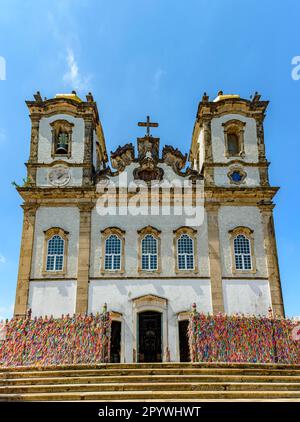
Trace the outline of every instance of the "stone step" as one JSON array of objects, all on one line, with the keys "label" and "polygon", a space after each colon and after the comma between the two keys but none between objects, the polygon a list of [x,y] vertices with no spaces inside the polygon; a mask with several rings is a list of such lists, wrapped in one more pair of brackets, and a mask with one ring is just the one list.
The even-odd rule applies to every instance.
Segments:
[{"label": "stone step", "polygon": [[265,382],[270,383],[300,383],[300,376],[278,376],[236,375],[196,375],[191,374],[187,375],[139,375],[107,376],[92,376],[44,377],[45,376],[26,378],[4,379],[0,380],[0,386],[37,385],[68,384],[78,384],[117,383],[121,382],[126,383],[137,382],[145,383],[150,382],[154,383],[159,382],[223,382],[252,382],[261,383]]},{"label": "stone step", "polygon": [[200,383],[192,382],[184,383],[182,382],[178,383],[161,382],[154,383],[121,383],[83,384],[44,385],[36,385],[30,386],[26,385],[16,386],[10,386],[0,387],[0,394],[10,394],[8,395],[19,394],[61,393],[70,392],[91,392],[98,393],[108,391],[177,391],[259,391],[299,391],[299,398],[300,396],[300,383],[242,383],[238,383],[234,382],[230,383]]},{"label": "stone step", "polygon": [[33,394],[0,394],[0,401],[75,401],[79,401],[83,400],[96,401],[101,400],[105,401],[118,400],[134,400],[138,401],[153,400],[157,400],[161,399],[168,401],[171,399],[186,400],[195,399],[199,400],[212,399],[250,399],[254,401],[265,399],[276,399],[280,400],[285,399],[300,399],[300,391],[275,391],[271,390],[261,391],[258,390],[254,391],[199,391],[160,391],[151,390],[147,391],[132,391],[78,392],[43,393]]},{"label": "stone step", "polygon": [[13,370],[0,372],[0,383],[3,379],[24,378],[49,377],[75,377],[79,375],[82,376],[113,376],[164,375],[234,375],[253,375],[276,376],[300,376],[300,365],[297,369],[282,369],[274,367],[270,369],[248,368],[250,369],[238,368],[208,368],[204,367],[166,368],[163,366],[149,369],[146,368],[110,369],[103,368],[99,369],[58,369],[52,370],[38,369],[23,371],[17,371]]},{"label": "stone step", "polygon": [[[202,362],[198,363],[184,362],[166,362],[160,363],[119,363],[97,364],[82,364],[54,365],[38,367],[38,371],[57,370],[75,370],[77,371],[87,369],[116,369],[120,370],[127,369],[138,369],[173,368],[177,368],[181,369],[186,368],[225,368],[229,369],[234,368],[241,369],[285,369],[292,370],[290,369],[300,370],[300,365],[293,364],[259,363],[242,363],[234,362],[230,363],[220,362]],[[2,367],[0,365],[0,372],[12,372],[37,370],[37,366]]]}]

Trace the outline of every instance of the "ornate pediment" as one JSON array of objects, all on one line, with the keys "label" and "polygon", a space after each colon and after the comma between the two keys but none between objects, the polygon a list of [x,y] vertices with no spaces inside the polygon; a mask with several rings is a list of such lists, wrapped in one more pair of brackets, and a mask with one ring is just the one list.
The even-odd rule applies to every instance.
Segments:
[{"label": "ornate pediment", "polygon": [[166,145],[163,149],[162,154],[162,158],[164,162],[165,163],[173,168],[175,172],[177,172],[183,169],[186,163],[187,158],[187,154],[183,155],[180,150],[169,145]]},{"label": "ornate pediment", "polygon": [[157,165],[159,158],[159,138],[154,138],[150,135],[145,137],[137,139],[138,143],[138,157],[139,167],[135,169],[133,174],[135,180],[141,180],[148,183],[149,182],[157,180],[162,180],[164,172],[163,172],[162,168],[158,167]]},{"label": "ornate pediment", "polygon": [[125,168],[127,166],[133,162],[135,157],[134,156],[134,147],[132,143],[129,143],[121,147],[120,145],[114,152],[111,152],[111,163],[113,168],[119,171],[123,171]]}]

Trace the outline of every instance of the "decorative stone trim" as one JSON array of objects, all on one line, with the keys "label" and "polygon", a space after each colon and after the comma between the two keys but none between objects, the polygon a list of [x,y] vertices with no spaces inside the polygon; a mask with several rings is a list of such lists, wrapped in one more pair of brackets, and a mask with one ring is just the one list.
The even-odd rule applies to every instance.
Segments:
[{"label": "decorative stone trim", "polygon": [[[52,128],[52,152],[51,154],[52,158],[59,157],[65,157],[70,158],[71,156],[72,140],[72,133],[74,125],[74,124],[66,120],[57,120],[49,124]],[[57,154],[56,152],[56,148],[58,141],[58,136],[60,132],[61,131],[67,133],[68,137],[68,150],[67,154]]]},{"label": "decorative stone trim", "polygon": [[[42,276],[49,278],[58,277],[63,277],[66,275],[67,271],[68,244],[68,238],[69,232],[66,231],[58,227],[53,227],[43,232],[45,233],[44,234],[44,243],[43,264]],[[63,269],[60,271],[47,271],[46,266],[47,262],[48,246],[48,241],[55,235],[57,235],[61,237],[64,241],[64,256]]]},{"label": "decorative stone trim", "polygon": [[[141,274],[148,276],[152,276],[153,273],[157,273],[156,274],[161,272],[161,241],[160,237],[161,231],[149,225],[139,230],[138,231],[139,238],[138,239],[138,272],[141,276]],[[146,235],[152,235],[157,241],[157,269],[153,270],[146,270],[142,269],[142,241]]]},{"label": "decorative stone trim", "polygon": [[[183,275],[184,274],[198,273],[198,263],[197,256],[198,258],[197,247],[197,230],[196,230],[191,227],[183,226],[173,231],[174,235],[173,242],[175,254],[175,273]],[[194,263],[194,268],[189,270],[186,269],[182,270],[178,268],[178,241],[182,234],[187,234],[193,241]]]},{"label": "decorative stone trim", "polygon": [[191,311],[189,310],[187,311],[182,311],[178,313],[177,312],[177,317],[178,321],[184,321],[189,320],[191,315]]},{"label": "decorative stone trim", "polygon": [[[245,154],[244,147],[244,130],[246,123],[236,119],[232,119],[222,124],[222,125],[224,129],[225,151],[225,156],[228,158],[233,157],[235,156],[244,158]],[[239,153],[235,155],[230,154],[229,151],[229,146],[228,135],[231,135],[229,134],[233,134],[237,136],[239,144]]]},{"label": "decorative stone trim", "polygon": [[[239,226],[229,231],[230,237],[231,258],[232,260],[232,273],[236,275],[241,274],[252,274],[256,273],[257,269],[256,268],[256,261],[254,251],[254,241],[253,230],[249,228],[241,226]],[[248,270],[246,270],[236,269],[235,261],[234,244],[234,239],[239,235],[244,235],[250,242],[250,246],[251,264],[252,268]]]},{"label": "decorative stone trim", "polygon": [[[233,168],[232,166],[227,174],[231,184],[238,185],[244,184],[247,176],[247,173],[239,166],[234,166]],[[233,174],[237,172],[240,174],[240,180],[234,180],[233,175]]]},{"label": "decorative stone trim", "polygon": [[162,351],[163,361],[168,361],[168,300],[165,298],[151,294],[138,297],[132,299],[133,323],[133,362],[137,362],[138,358],[138,313],[146,311],[153,311],[158,312],[162,314]]},{"label": "decorative stone trim", "polygon": [[[126,232],[121,229],[117,227],[108,227],[101,231],[101,245],[102,245],[101,249],[102,251],[100,261],[100,270],[102,275],[105,275],[113,273],[114,275],[117,274],[123,274],[125,271],[125,234]],[[119,270],[111,270],[105,269],[105,245],[106,241],[111,235],[115,235],[120,239],[121,243],[121,266]]]}]

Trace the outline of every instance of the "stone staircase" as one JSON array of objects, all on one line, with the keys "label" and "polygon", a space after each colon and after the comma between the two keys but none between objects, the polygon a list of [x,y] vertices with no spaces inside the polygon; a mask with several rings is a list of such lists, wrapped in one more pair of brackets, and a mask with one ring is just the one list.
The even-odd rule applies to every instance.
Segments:
[{"label": "stone staircase", "polygon": [[186,363],[151,363],[147,364],[121,364],[77,365],[41,367],[0,368],[0,401],[77,401],[81,400],[98,401],[213,401],[225,400],[260,401],[279,400],[300,401],[300,365],[264,364],[256,364],[202,363],[198,364]]}]

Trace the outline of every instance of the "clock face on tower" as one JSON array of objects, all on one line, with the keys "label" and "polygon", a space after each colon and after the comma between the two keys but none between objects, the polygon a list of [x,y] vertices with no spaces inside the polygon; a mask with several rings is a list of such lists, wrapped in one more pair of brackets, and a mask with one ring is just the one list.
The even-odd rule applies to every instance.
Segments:
[{"label": "clock face on tower", "polygon": [[48,178],[50,183],[55,186],[63,186],[67,184],[70,180],[70,172],[68,168],[60,165],[53,168],[49,173]]}]

